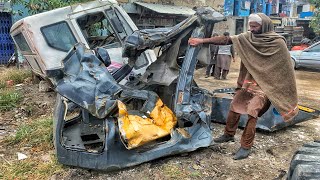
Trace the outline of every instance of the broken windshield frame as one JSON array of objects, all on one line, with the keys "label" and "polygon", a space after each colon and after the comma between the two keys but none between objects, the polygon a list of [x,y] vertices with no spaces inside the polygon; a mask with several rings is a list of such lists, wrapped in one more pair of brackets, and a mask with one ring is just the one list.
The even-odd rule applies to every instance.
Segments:
[{"label": "broken windshield frame", "polygon": [[81,30],[90,48],[102,47],[107,48],[117,48],[121,47],[121,42],[118,33],[114,31],[115,29],[112,24],[110,20],[106,15],[104,12],[101,11],[93,13],[87,14],[77,18],[77,23]]},{"label": "broken windshield frame", "polygon": [[[109,18],[115,20],[110,22],[114,23],[118,23],[113,25],[116,26],[118,25],[118,28],[123,27],[121,28],[123,33],[119,33],[121,40],[123,41],[125,37],[133,33],[133,30],[129,25],[125,19],[121,14],[117,8],[112,7],[112,9],[108,9],[105,11],[107,15]],[[117,20],[117,22],[114,21]]]}]

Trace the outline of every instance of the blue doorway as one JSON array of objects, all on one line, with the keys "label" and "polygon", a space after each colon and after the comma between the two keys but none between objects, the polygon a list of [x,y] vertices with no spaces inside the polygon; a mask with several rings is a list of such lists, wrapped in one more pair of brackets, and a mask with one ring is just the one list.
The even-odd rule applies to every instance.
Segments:
[{"label": "blue doorway", "polygon": [[13,41],[10,35],[10,29],[12,25],[12,18],[10,13],[4,12],[0,12],[0,64],[7,64],[9,60],[14,53],[14,50]]}]

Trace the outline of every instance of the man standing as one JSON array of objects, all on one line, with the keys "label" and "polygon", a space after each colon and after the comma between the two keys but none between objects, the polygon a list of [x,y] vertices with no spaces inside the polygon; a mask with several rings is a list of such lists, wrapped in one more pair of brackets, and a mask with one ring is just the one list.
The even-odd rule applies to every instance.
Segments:
[{"label": "man standing", "polygon": [[[216,58],[217,54],[218,46],[213,44],[210,44],[209,48],[210,50],[211,58],[210,56],[210,61],[206,68],[206,73],[205,78],[208,78],[211,73],[211,76],[214,76],[215,70],[216,61],[217,57]],[[219,34],[215,33],[211,36],[213,37],[218,36],[218,35]]]},{"label": "man standing", "polygon": [[227,37],[217,37],[201,39],[199,38],[189,38],[189,45],[196,46],[203,43],[210,43],[219,45],[232,44],[241,59],[241,63],[236,92],[230,106],[225,129],[224,134],[218,138],[214,139],[214,142],[219,143],[233,141],[241,114],[248,114],[248,120],[243,132],[241,139],[241,146],[234,156],[234,160],[242,159],[248,157],[255,136],[257,119],[267,110],[271,102],[286,122],[291,121],[298,113],[297,101],[298,103],[296,84],[293,67],[290,60],[290,55],[285,42],[284,38],[273,31],[273,25],[269,17],[262,13],[249,15],[249,31],[235,36]]},{"label": "man standing", "polygon": [[[232,45],[219,45],[218,47],[217,60],[214,77],[216,79],[226,79],[227,75],[228,74],[231,62],[231,59],[234,59],[234,53]],[[226,31],[223,35],[227,37],[229,37],[229,33],[227,32]]]}]

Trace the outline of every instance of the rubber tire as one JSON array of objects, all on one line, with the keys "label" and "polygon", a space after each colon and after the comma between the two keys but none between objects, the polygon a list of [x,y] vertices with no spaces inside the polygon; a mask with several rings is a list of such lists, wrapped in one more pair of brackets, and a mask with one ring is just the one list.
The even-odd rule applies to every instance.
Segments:
[{"label": "rubber tire", "polygon": [[312,179],[320,179],[320,141],[316,141],[303,145],[304,146],[297,151],[296,151],[291,161],[290,166],[288,173],[287,179],[290,180]]},{"label": "rubber tire", "polygon": [[57,131],[58,120],[62,118],[63,118],[63,113],[60,111],[64,111],[63,106],[64,108],[63,100],[62,102],[62,97],[61,95],[57,93],[57,97],[56,98],[54,110],[53,117],[53,142],[55,150],[56,151],[57,151],[56,146],[57,141],[56,143],[56,141],[57,137],[56,139],[57,134],[56,129]]},{"label": "rubber tire", "polygon": [[291,58],[291,62],[295,70],[297,69],[296,63],[294,59]]}]

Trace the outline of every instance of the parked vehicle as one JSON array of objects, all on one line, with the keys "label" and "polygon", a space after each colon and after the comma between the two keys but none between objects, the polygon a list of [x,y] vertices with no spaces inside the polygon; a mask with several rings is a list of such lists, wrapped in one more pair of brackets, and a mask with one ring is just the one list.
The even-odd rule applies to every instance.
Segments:
[{"label": "parked vehicle", "polygon": [[292,62],[294,66],[295,69],[297,69],[301,67],[313,69],[320,69],[320,42],[318,42],[303,50],[291,51],[290,51]]}]

